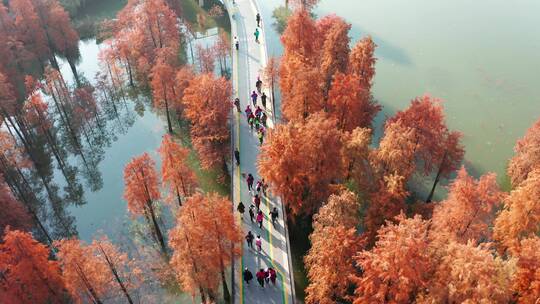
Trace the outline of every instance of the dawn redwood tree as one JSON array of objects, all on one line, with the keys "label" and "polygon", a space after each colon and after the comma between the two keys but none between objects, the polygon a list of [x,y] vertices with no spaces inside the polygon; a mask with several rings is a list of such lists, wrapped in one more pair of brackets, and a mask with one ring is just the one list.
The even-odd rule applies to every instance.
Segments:
[{"label": "dawn redwood tree", "polygon": [[89,247],[83,245],[82,242],[76,239],[61,239],[63,240],[53,242],[58,251],[56,255],[62,269],[62,274],[68,291],[72,298],[78,303],[86,303],[90,302],[97,303],[102,303],[110,296],[109,292],[113,282],[108,270],[106,264],[101,262],[97,257],[93,255]]},{"label": "dawn redwood tree", "polygon": [[349,45],[350,39],[348,35],[351,25],[338,17],[328,17],[331,21],[329,28],[324,34],[320,29],[319,31],[324,39],[320,57],[320,68],[323,79],[323,90],[325,98],[328,98],[328,93],[330,89],[334,75],[338,72],[343,73],[347,72],[348,60],[350,50]]},{"label": "dawn redwood tree", "polygon": [[463,146],[460,141],[462,136],[460,132],[453,131],[445,134],[442,140],[441,147],[442,158],[438,167],[434,182],[432,186],[431,190],[425,202],[431,202],[433,196],[437,185],[441,178],[449,178],[451,174],[457,170],[463,159],[465,151]]},{"label": "dawn redwood tree", "polygon": [[369,205],[366,211],[364,222],[365,232],[364,237],[367,247],[370,247],[374,245],[379,228],[386,223],[393,222],[398,215],[406,210],[405,200],[409,194],[405,188],[406,179],[400,175],[392,174],[393,175],[384,176],[377,191],[369,193]]},{"label": "dawn redwood tree", "polygon": [[389,303],[402,304],[411,303],[419,291],[429,286],[429,274],[433,266],[429,253],[429,241],[427,236],[430,222],[423,220],[418,214],[413,218],[406,219],[403,215],[399,215],[396,224],[389,223],[378,231],[378,240],[374,248],[369,251],[362,251],[355,258],[358,266],[363,270],[361,274],[357,274],[352,277],[352,281],[356,286],[353,304],[370,303]]},{"label": "dawn redwood tree", "polygon": [[510,287],[512,274],[509,264],[498,257],[494,256],[493,252],[481,245],[477,246],[470,242],[464,244],[452,241],[443,249],[444,254],[436,266],[433,277],[426,287],[427,292],[420,294],[417,298],[415,302],[424,304],[433,303],[508,303],[511,298],[511,291]]},{"label": "dawn redwood tree", "polygon": [[[428,176],[432,171],[437,170],[437,174],[432,191],[426,200],[430,201],[435,187],[441,177],[448,177],[452,172],[458,168],[462,160],[464,152],[459,140],[462,134],[455,132],[450,132],[445,123],[445,119],[442,106],[440,100],[433,98],[428,95],[423,96],[413,99],[409,107],[405,110],[397,112],[393,117],[388,120],[386,124],[398,123],[402,126],[413,130],[413,155],[414,167],[420,166],[421,171],[423,175]],[[410,160],[404,159],[405,163]]]},{"label": "dawn redwood tree", "polygon": [[328,203],[321,207],[315,216],[313,224],[314,230],[310,236],[311,247],[304,259],[305,265],[308,272],[309,284],[306,290],[306,303],[314,303],[327,304],[336,303],[337,300],[346,298],[349,282],[345,279],[347,275],[355,272],[353,257],[360,248],[359,238],[356,234],[356,227],[359,223],[358,211],[360,207],[357,196],[349,191],[344,191],[338,195],[329,196]]},{"label": "dawn redwood tree", "polygon": [[159,151],[162,162],[161,169],[162,182],[166,185],[170,195],[169,196],[168,201],[171,203],[176,200],[179,206],[182,206],[182,201],[193,194],[198,184],[193,170],[188,166],[187,161],[189,153],[189,149],[182,147],[176,143],[170,135],[164,135]]},{"label": "dawn redwood tree", "polygon": [[270,57],[267,62],[267,65],[263,68],[262,72],[263,78],[263,84],[267,86],[270,90],[272,102],[272,109],[275,113],[275,87],[278,83],[279,79],[279,75],[280,57]]},{"label": "dawn redwood tree", "polygon": [[110,241],[105,236],[98,239],[94,239],[91,244],[88,245],[94,257],[96,257],[99,263],[105,263],[114,282],[111,286],[117,286],[111,290],[113,296],[120,298],[125,298],[128,303],[133,304],[133,296],[129,293],[139,288],[143,280],[141,269],[135,264],[135,261],[130,259],[126,253],[122,252]]},{"label": "dawn redwood tree", "polygon": [[[219,262],[219,270],[221,277],[224,298],[226,302],[230,302],[230,294],[227,284],[225,272],[227,267],[231,265],[233,259],[241,255],[241,248],[243,237],[241,228],[236,224],[234,214],[232,202],[226,198],[221,196],[216,193],[211,193],[204,195],[197,193],[189,199],[190,205],[184,207],[181,212],[190,212],[194,214],[199,224],[204,227],[207,233],[205,240],[209,246],[207,250],[214,254],[212,259]],[[197,208],[193,208],[196,203]],[[212,209],[212,213],[207,211]]]},{"label": "dawn redwood tree", "polygon": [[516,301],[520,304],[533,303],[540,298],[540,239],[537,235],[533,237],[521,240],[520,251],[516,256],[517,260],[516,265],[516,270],[512,282],[513,291],[516,293]]},{"label": "dawn redwood tree", "polygon": [[175,68],[167,60],[166,56],[167,52],[159,52],[156,62],[152,67],[150,76],[151,80],[150,84],[152,89],[154,107],[161,109],[165,109],[169,134],[173,132],[170,113],[172,105],[177,99],[175,88]]},{"label": "dawn redwood tree", "polygon": [[284,0],[286,1],[286,5],[288,8],[289,4],[293,9],[302,10],[310,10],[318,4],[319,0]]},{"label": "dawn redwood tree", "polygon": [[361,87],[367,90],[367,91],[371,91],[371,88],[375,71],[376,58],[374,55],[375,49],[377,46],[373,41],[371,37],[367,36],[358,41],[352,49],[350,53],[349,60],[349,72],[357,75],[360,79]]},{"label": "dawn redwood tree", "polygon": [[194,147],[198,153],[203,169],[221,167],[225,170],[225,166],[230,150],[229,142],[230,136],[230,131],[228,125],[228,121],[231,103],[232,87],[231,82],[222,77],[217,79],[211,74],[203,74],[196,77],[189,82],[189,87],[184,90],[184,94],[183,103],[185,108],[184,112],[186,117],[192,124],[190,132]]},{"label": "dawn redwood tree", "polygon": [[343,74],[339,72],[334,75],[332,85],[328,94],[328,110],[331,116],[335,118],[338,122],[338,129],[345,131],[351,131],[357,127],[364,128],[371,128],[373,119],[382,108],[374,101],[368,90],[361,87],[360,82],[360,78],[354,74]]},{"label": "dawn redwood tree", "polygon": [[[227,60],[230,55],[231,43],[229,39],[228,34],[224,30],[220,30],[219,33],[218,40],[213,47],[215,56],[217,56],[220,68],[221,76],[225,76],[225,72],[228,70],[227,65]],[[214,6],[217,7],[219,6]]]},{"label": "dawn redwood tree", "polygon": [[508,167],[507,172],[510,177],[513,187],[518,187],[522,182],[526,180],[530,172],[540,167],[540,118],[528,129],[524,137],[518,140],[514,148],[515,154],[510,161]]},{"label": "dawn redwood tree", "polygon": [[499,188],[496,181],[496,175],[492,173],[485,174],[476,180],[468,174],[463,166],[459,171],[457,176],[450,185],[448,196],[446,199],[435,206],[433,213],[432,221],[433,237],[439,238],[444,242],[451,240],[460,243],[465,244],[469,242],[476,244],[482,241],[491,239],[491,233],[490,229],[494,216],[495,211],[501,203],[504,198],[504,194]]},{"label": "dawn redwood tree", "polygon": [[215,62],[215,50],[209,47],[205,47],[201,45],[198,44],[196,47],[197,55],[199,63],[199,70],[201,74],[209,73],[213,73],[214,72]]},{"label": "dawn redwood tree", "polygon": [[[305,121],[308,116],[324,109],[324,101],[322,87],[323,83],[320,71],[318,67],[314,67],[304,62],[298,57],[294,57],[286,61],[281,62],[282,71],[286,64],[286,69],[291,71],[291,75],[284,79],[283,72],[280,76],[283,96],[282,111],[285,118],[290,121]],[[283,83],[286,81],[292,81],[292,83]]]},{"label": "dawn redwood tree", "polygon": [[0,209],[0,236],[2,236],[7,226],[9,226],[13,229],[24,231],[28,231],[31,227],[32,220],[30,215],[22,203],[17,200],[14,196],[11,190],[6,183],[3,177],[0,173],[0,206],[2,206]]},{"label": "dawn redwood tree", "polygon": [[155,163],[151,158],[147,152],[142,155],[134,158],[124,167],[124,181],[125,185],[124,192],[124,197],[128,204],[128,210],[134,216],[144,216],[149,225],[151,226],[152,236],[157,242],[163,255],[167,257],[167,249],[164,237],[158,222],[155,208],[156,202],[160,199],[159,178],[155,168]]},{"label": "dawn redwood tree", "polygon": [[540,222],[540,169],[535,169],[529,173],[527,178],[514,189],[510,193],[505,199],[503,208],[498,214],[495,220],[493,237],[500,243],[500,248],[503,251],[509,249],[511,253],[519,251],[520,240],[538,234]]},{"label": "dawn redwood tree", "polygon": [[322,202],[326,200],[333,191],[333,184],[344,175],[344,171],[341,153],[342,142],[339,130],[336,129],[336,121],[327,117],[323,112],[311,115],[305,122],[291,122],[283,125],[279,125],[274,129],[269,131],[268,138],[262,147],[257,161],[259,170],[265,180],[269,182],[272,189],[281,196],[289,209],[292,216],[311,215],[317,211]]},{"label": "dawn redwood tree", "polygon": [[344,143],[343,150],[343,159],[346,169],[346,178],[348,179],[352,178],[360,190],[364,193],[369,193],[373,191],[378,182],[375,177],[373,167],[370,160],[373,151],[370,147],[372,140],[372,130],[368,128],[356,128],[350,132],[343,132],[343,139]]},{"label": "dawn redwood tree", "polygon": [[375,171],[377,172],[378,176],[382,176],[390,174],[396,174],[402,176],[407,180],[411,177],[415,170],[414,155],[417,144],[415,143],[416,133],[415,129],[405,126],[399,122],[387,122],[384,127],[384,134],[377,149],[372,152],[372,163]]},{"label": "dawn redwood tree", "polygon": [[286,28],[281,37],[281,41],[284,47],[284,53],[282,63],[286,62],[291,56],[296,57],[301,57],[308,62],[315,63],[318,59],[317,57],[320,52],[319,50],[321,45],[316,24],[312,17],[310,15],[308,11],[304,10],[297,10],[288,20]]},{"label": "dawn redwood tree", "polygon": [[170,245],[173,251],[170,263],[183,290],[194,297],[198,292],[204,304],[209,296],[212,300],[218,292],[220,278],[216,274],[220,273],[220,267],[219,262],[215,257],[215,251],[209,250],[211,245],[207,238],[208,228],[200,224],[199,219],[197,215],[205,216],[209,214],[205,207],[201,202],[204,198],[199,194],[188,199],[184,205],[176,215],[176,226],[169,233]]},{"label": "dawn redwood tree", "polygon": [[187,65],[183,65],[176,73],[175,78],[175,90],[177,98],[175,102],[175,107],[178,116],[182,112],[183,108],[183,101],[185,89],[188,88],[190,81],[194,79],[196,75],[192,67]]},{"label": "dawn redwood tree", "polygon": [[61,303],[65,300],[64,291],[64,282],[62,278],[58,262],[49,259],[50,251],[46,246],[36,241],[30,233],[7,229],[3,238],[3,242],[0,245],[0,303],[22,303],[26,304],[43,303]]}]

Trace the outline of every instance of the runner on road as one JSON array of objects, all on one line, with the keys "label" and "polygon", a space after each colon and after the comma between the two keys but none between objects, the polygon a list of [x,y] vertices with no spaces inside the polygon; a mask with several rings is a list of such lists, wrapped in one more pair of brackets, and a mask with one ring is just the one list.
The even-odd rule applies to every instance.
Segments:
[{"label": "runner on road", "polygon": [[259,211],[257,215],[257,216],[256,220],[258,224],[260,229],[262,229],[264,216],[262,212],[263,211]]},{"label": "runner on road", "polygon": [[275,270],[273,268],[269,267],[268,269],[270,280],[275,287],[276,283],[277,274]]},{"label": "runner on road", "polygon": [[256,274],[257,280],[261,287],[264,288],[264,283],[266,275],[265,271],[261,268]]},{"label": "runner on road", "polygon": [[262,85],[262,80],[261,82],[260,77],[257,77],[256,86],[258,92],[261,93]]},{"label": "runner on road", "polygon": [[257,235],[257,239],[256,239],[255,243],[257,247],[257,251],[260,252],[262,251],[262,243],[261,236],[259,235]]},{"label": "runner on road", "polygon": [[272,222],[272,223],[275,227],[275,221],[277,220],[279,213],[278,215],[278,211],[276,207],[274,207],[270,213],[271,218]]},{"label": "runner on road", "polygon": [[234,44],[236,48],[237,52],[239,49],[239,42],[237,37],[235,35],[234,37]]},{"label": "runner on road", "polygon": [[261,27],[260,26],[261,17],[259,13],[257,13],[256,18],[257,23],[257,27]]},{"label": "runner on road", "polygon": [[249,208],[249,211],[250,219],[253,224],[255,216],[255,211],[254,211],[256,207],[252,204],[251,204]]},{"label": "runner on road", "polygon": [[260,210],[260,206],[261,200],[258,194],[255,194],[254,199],[253,197],[253,202],[257,209],[258,212]]},{"label": "runner on road", "polygon": [[263,92],[261,96],[261,98],[262,106],[266,109],[267,94],[266,96],[265,92]]},{"label": "runner on road", "polygon": [[240,104],[240,99],[237,97],[236,99],[235,97],[234,104],[235,105],[238,112],[241,113]]}]

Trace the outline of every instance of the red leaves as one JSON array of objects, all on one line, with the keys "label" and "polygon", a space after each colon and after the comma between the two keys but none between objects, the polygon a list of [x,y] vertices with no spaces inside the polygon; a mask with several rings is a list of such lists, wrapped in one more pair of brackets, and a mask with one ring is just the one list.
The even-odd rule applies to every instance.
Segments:
[{"label": "red leaves", "polygon": [[62,303],[64,298],[63,292],[64,288],[64,282],[61,275],[58,263],[55,261],[48,260],[50,253],[49,249],[45,246],[39,243],[28,233],[15,230],[13,231],[8,230],[4,236],[3,243],[0,243],[0,272],[3,276],[0,280],[0,302],[5,303]]},{"label": "red leaves", "polygon": [[294,216],[302,214],[311,214],[318,209],[322,201],[326,200],[332,191],[331,185],[344,174],[341,153],[342,143],[340,133],[336,129],[334,120],[319,112],[309,117],[305,123],[291,122],[286,125],[279,125],[269,133],[269,137],[262,147],[262,152],[258,159],[259,172],[271,184],[271,188],[280,194]]},{"label": "red leaves", "polygon": [[143,155],[133,158],[131,162],[126,165],[124,169],[124,183],[125,181],[124,197],[128,203],[128,210],[134,215],[144,215],[146,206],[150,202],[160,199],[159,180],[155,167],[155,162],[150,157],[148,153],[144,153]]},{"label": "red leaves", "polygon": [[198,153],[203,168],[208,169],[223,166],[229,153],[229,147],[228,143],[230,136],[230,131],[228,125],[232,87],[231,83],[224,78],[220,78],[216,79],[212,74],[204,74],[196,77],[190,81],[189,87],[184,90],[183,104],[185,105],[185,116],[191,121],[192,125],[190,132],[194,146]]}]

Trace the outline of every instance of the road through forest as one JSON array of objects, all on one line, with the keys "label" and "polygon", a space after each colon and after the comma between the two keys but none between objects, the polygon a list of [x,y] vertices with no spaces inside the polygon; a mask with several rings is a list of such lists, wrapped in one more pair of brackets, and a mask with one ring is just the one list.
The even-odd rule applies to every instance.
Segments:
[{"label": "road through forest", "polygon": [[[235,261],[234,270],[234,303],[248,304],[263,303],[293,303],[293,286],[288,236],[283,205],[280,200],[273,197],[263,197],[261,203],[261,209],[264,215],[263,229],[259,229],[258,225],[250,221],[248,209],[252,202],[252,195],[248,191],[245,177],[250,172],[255,178],[255,183],[260,179],[256,165],[256,160],[259,153],[259,142],[255,131],[250,130],[244,110],[248,104],[252,104],[250,98],[251,91],[256,90],[255,83],[258,77],[262,77],[261,70],[267,62],[267,51],[265,41],[265,33],[260,26],[260,43],[256,43],[254,33],[257,27],[256,17],[258,6],[255,0],[227,0],[225,1],[231,20],[231,37],[237,37],[239,42],[239,51],[232,47],[233,69],[232,73],[233,87],[233,96],[240,99],[242,114],[234,111],[232,122],[233,146],[239,149],[241,162],[239,167],[233,165],[233,175],[232,190],[237,219],[242,225],[244,236],[250,230],[255,236],[260,235],[262,240],[262,251],[258,253],[255,249],[250,249],[244,240],[242,258]],[[255,276],[257,271],[268,268],[269,266],[278,271],[277,281],[275,287],[271,282],[263,288],[257,283]],[[268,98],[267,105],[268,127],[272,128],[274,124],[272,101]],[[242,271],[247,267],[253,274],[254,278],[249,285],[242,281]],[[274,227],[271,222],[269,213],[273,207],[277,207],[279,216]],[[239,201],[243,202],[246,207],[246,211],[243,220],[236,210]],[[271,96],[268,90],[264,89],[266,95]],[[258,98],[258,105],[262,106],[260,98]],[[262,24],[271,20],[262,20]]]}]

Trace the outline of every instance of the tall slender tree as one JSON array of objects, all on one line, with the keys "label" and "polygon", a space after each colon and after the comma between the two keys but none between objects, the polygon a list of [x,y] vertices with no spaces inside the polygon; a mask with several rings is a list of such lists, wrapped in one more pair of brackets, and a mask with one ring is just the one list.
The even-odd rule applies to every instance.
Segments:
[{"label": "tall slender tree", "polygon": [[164,236],[160,228],[156,212],[156,202],[161,198],[159,187],[159,178],[155,168],[155,163],[150,157],[147,152],[142,155],[134,158],[124,167],[124,181],[125,185],[124,192],[124,197],[128,204],[128,209],[131,214],[135,216],[143,215],[151,228],[151,234],[158,244],[163,255],[167,256],[167,249]]},{"label": "tall slender tree", "polygon": [[178,205],[181,206],[183,200],[193,194],[198,184],[193,170],[188,166],[187,161],[189,153],[189,149],[182,147],[175,142],[171,136],[165,135],[163,138],[159,151],[162,159],[162,168],[161,173],[163,182],[167,187],[170,195],[168,199],[169,202],[177,201]]},{"label": "tall slender tree", "polygon": [[509,163],[507,172],[511,179],[512,185],[516,187],[526,180],[529,174],[535,169],[540,167],[540,118],[528,129],[524,137],[518,140],[514,148],[515,154],[512,158]]},{"label": "tall slender tree", "polygon": [[65,300],[64,291],[64,282],[62,278],[58,262],[49,260],[50,250],[44,245],[38,242],[28,233],[15,230],[7,230],[0,245],[0,302],[5,303],[61,303]]}]

